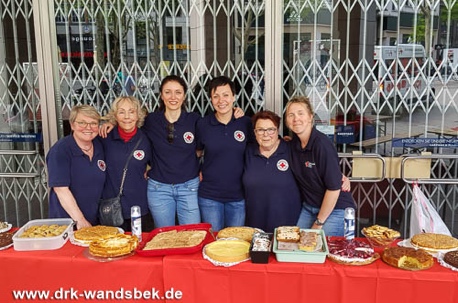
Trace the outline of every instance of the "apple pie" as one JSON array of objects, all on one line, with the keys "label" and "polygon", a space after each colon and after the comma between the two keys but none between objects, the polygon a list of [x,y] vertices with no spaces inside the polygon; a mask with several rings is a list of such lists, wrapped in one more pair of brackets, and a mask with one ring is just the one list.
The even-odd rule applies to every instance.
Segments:
[{"label": "apple pie", "polygon": [[94,256],[107,258],[110,257],[117,257],[126,255],[132,252],[138,245],[138,237],[134,236],[122,234],[119,234],[114,236],[107,239],[103,239],[91,242],[89,246],[89,253]]},{"label": "apple pie", "polygon": [[202,243],[206,236],[207,231],[201,230],[187,230],[182,231],[173,230],[165,232],[159,233],[150,240],[145,246],[142,250],[154,250],[159,249],[180,248],[193,247],[198,245]]},{"label": "apple pie", "polygon": [[417,247],[422,249],[434,251],[441,250],[446,250],[458,248],[458,239],[452,237],[447,235],[442,234],[428,233],[415,234],[411,239],[411,244]]},{"label": "apple pie", "polygon": [[388,264],[395,267],[403,269],[412,270],[420,270],[427,269],[433,266],[434,262],[432,255],[421,249],[417,249],[409,247],[390,247],[385,249],[382,256],[382,260]]},{"label": "apple pie", "polygon": [[49,225],[43,224],[45,225],[37,225],[31,226],[20,235],[19,234],[19,238],[42,238],[53,237],[57,236],[61,234],[67,229],[68,225],[63,225],[53,224]]},{"label": "apple pie", "polygon": [[243,240],[249,242],[251,242],[253,236],[256,230],[254,228],[250,227],[241,226],[237,226],[235,227],[228,227],[221,229],[218,233],[218,239],[229,238],[235,238]]},{"label": "apple pie", "polygon": [[117,227],[99,225],[95,226],[82,228],[74,232],[74,239],[79,242],[86,244],[88,244],[94,241],[111,238],[121,233]]}]

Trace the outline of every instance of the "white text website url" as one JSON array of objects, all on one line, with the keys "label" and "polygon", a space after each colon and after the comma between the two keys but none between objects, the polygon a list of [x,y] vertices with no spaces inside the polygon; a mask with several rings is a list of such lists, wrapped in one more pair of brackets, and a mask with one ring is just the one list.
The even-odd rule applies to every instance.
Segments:
[{"label": "white text website url", "polygon": [[137,288],[129,289],[121,288],[117,290],[85,290],[81,291],[71,288],[68,289],[60,288],[54,291],[42,290],[13,290],[12,292],[14,300],[146,300],[180,300],[183,296],[181,291],[171,288],[163,293],[159,290],[153,288],[150,290],[138,290]]}]

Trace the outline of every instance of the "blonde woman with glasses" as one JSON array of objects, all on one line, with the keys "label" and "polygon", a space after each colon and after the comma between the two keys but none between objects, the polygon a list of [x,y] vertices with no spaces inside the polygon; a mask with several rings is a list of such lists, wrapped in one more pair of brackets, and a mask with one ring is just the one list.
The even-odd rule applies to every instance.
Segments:
[{"label": "blonde woman with glasses", "polygon": [[87,105],[80,105],[72,108],[69,120],[72,132],[69,136],[62,138],[51,147],[46,157],[46,161],[48,172],[48,184],[50,188],[49,199],[49,218],[61,218],[70,217],[75,221],[78,229],[98,224],[98,204],[101,197],[106,175],[106,168],[104,151],[101,143],[97,137],[99,128],[100,115],[94,107]]}]

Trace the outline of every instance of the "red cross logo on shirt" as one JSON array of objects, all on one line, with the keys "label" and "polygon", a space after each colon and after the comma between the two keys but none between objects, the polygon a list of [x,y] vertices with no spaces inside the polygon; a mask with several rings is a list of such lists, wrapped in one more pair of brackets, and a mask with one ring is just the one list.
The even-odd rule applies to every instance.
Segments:
[{"label": "red cross logo on shirt", "polygon": [[186,143],[191,144],[194,140],[194,134],[191,132],[185,132],[183,136],[183,138]]},{"label": "red cross logo on shirt", "polygon": [[134,151],[133,155],[135,159],[140,160],[142,160],[144,158],[145,154],[146,153],[142,150],[138,150]]},{"label": "red cross logo on shirt", "polygon": [[244,135],[243,131],[238,130],[234,132],[234,136],[235,140],[237,140],[239,142],[243,142],[245,139],[245,133]]},{"label": "red cross logo on shirt", "polygon": [[282,159],[280,159],[277,163],[277,169],[281,171],[285,171],[288,170],[289,166],[288,162],[286,160]]},{"label": "red cross logo on shirt", "polygon": [[311,168],[316,164],[309,161],[306,161],[305,163],[305,167],[310,168]]},{"label": "red cross logo on shirt", "polygon": [[106,165],[104,161],[102,160],[98,160],[97,163],[98,166],[101,171],[105,171],[106,169]]}]

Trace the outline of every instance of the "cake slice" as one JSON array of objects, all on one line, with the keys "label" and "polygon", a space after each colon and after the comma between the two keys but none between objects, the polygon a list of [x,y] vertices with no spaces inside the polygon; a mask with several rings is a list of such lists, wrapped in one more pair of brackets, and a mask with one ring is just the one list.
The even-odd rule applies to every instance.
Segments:
[{"label": "cake slice", "polygon": [[281,226],[277,228],[277,232],[276,237],[277,241],[284,242],[299,242],[300,238],[300,228],[297,226]]},{"label": "cake slice", "polygon": [[298,246],[299,249],[304,251],[308,251],[310,252],[315,250],[317,246],[317,239],[318,234],[315,232],[300,231],[300,238]]}]

